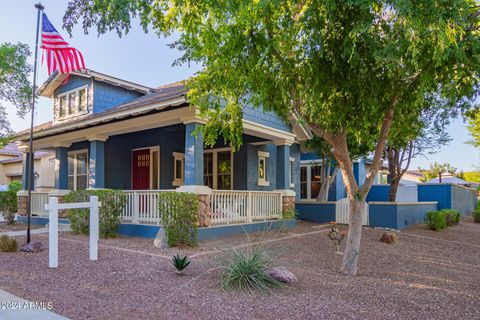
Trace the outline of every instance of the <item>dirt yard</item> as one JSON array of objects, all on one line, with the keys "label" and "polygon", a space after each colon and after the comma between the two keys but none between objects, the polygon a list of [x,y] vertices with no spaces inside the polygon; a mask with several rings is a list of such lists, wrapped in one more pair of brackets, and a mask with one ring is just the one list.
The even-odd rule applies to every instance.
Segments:
[{"label": "dirt yard", "polygon": [[[278,251],[278,264],[287,266],[300,280],[295,284],[276,291],[270,295],[253,295],[222,292],[219,288],[218,258],[222,250],[232,246],[238,247],[245,243],[245,236],[237,236],[220,240],[201,243],[199,247],[187,252],[193,259],[184,276],[176,276],[170,260],[175,250],[163,250],[152,247],[152,240],[121,238],[101,241],[98,262],[88,261],[87,238],[63,233],[60,237],[59,269],[48,269],[48,251],[35,254],[22,253],[0,254],[0,288],[32,301],[52,302],[56,313],[75,319],[347,319],[479,319],[480,257],[480,224],[476,224],[468,217],[461,224],[441,232],[428,231],[419,225],[400,233],[396,245],[379,243],[382,230],[364,229],[360,262],[360,275],[354,278],[345,277],[338,272],[342,256],[336,255],[324,227],[315,224],[301,223],[294,230],[268,235],[263,239],[273,250]],[[48,243],[47,235],[35,235],[33,239]],[[250,241],[258,241],[261,235],[250,236]]]}]

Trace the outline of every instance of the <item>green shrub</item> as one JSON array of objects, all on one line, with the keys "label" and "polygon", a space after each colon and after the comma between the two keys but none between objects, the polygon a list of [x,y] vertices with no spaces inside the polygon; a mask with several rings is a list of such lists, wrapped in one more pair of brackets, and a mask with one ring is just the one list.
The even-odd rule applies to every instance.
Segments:
[{"label": "green shrub", "polygon": [[242,251],[232,250],[226,253],[226,255],[221,261],[221,288],[228,291],[255,292],[253,291],[268,292],[273,288],[281,285],[278,281],[269,276],[265,271],[272,266],[272,258],[260,247],[248,247]]},{"label": "green shrub", "polygon": [[287,209],[282,212],[282,219],[288,220],[291,219],[295,219],[297,215],[297,213],[295,209]]},{"label": "green shrub", "polygon": [[446,213],[441,211],[431,211],[426,213],[426,221],[428,229],[438,231],[445,229],[447,227],[446,218]]},{"label": "green shrub", "polygon": [[198,211],[199,205],[198,197],[194,194],[190,193],[174,192],[164,192],[159,194],[158,203],[161,223],[166,233],[168,246],[173,247],[179,245],[195,246],[197,242]]},{"label": "green shrub", "polygon": [[17,210],[17,192],[22,189],[22,184],[18,181],[12,181],[8,186],[8,190],[0,193],[0,210],[2,213],[4,218],[8,224],[12,224],[16,221],[14,220]]},{"label": "green shrub", "polygon": [[446,224],[447,226],[451,226],[458,225],[460,221],[461,213],[455,210],[451,209],[445,209],[441,210],[445,215]]},{"label": "green shrub", "polygon": [[474,220],[476,223],[480,223],[480,208],[477,208],[473,213]]},{"label": "green shrub", "polygon": [[[102,204],[99,211],[99,231],[100,237],[104,238],[115,237],[117,232],[117,228],[121,220],[122,212],[126,202],[126,196],[122,191],[105,189],[101,189],[97,190],[84,190],[74,191],[65,196],[64,200],[66,203],[77,202],[90,202],[90,196],[97,196]],[[67,209],[67,217],[70,219],[72,232],[84,234],[88,235],[89,231],[89,209]]]},{"label": "green shrub", "polygon": [[0,237],[0,252],[16,252],[17,250],[17,241],[13,238],[11,238],[5,235],[4,235]]}]

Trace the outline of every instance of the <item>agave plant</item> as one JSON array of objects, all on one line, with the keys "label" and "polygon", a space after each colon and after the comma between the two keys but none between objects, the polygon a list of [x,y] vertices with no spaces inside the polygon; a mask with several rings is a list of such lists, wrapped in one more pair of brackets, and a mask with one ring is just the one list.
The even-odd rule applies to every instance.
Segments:
[{"label": "agave plant", "polygon": [[172,261],[174,266],[176,269],[177,274],[181,275],[183,272],[183,271],[191,262],[186,255],[184,256],[180,256],[179,254],[172,256]]}]

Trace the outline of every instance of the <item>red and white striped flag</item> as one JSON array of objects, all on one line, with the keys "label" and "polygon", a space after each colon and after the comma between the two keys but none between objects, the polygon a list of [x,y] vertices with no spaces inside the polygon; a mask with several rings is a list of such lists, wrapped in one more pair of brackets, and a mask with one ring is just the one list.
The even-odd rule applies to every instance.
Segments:
[{"label": "red and white striped flag", "polygon": [[83,57],[80,51],[70,46],[62,37],[49,20],[45,13],[43,13],[42,20],[42,31],[41,40],[42,42],[41,47],[44,51],[44,58],[46,59],[48,70],[48,75],[50,75],[58,69],[58,72],[63,74],[85,69],[85,65]]}]

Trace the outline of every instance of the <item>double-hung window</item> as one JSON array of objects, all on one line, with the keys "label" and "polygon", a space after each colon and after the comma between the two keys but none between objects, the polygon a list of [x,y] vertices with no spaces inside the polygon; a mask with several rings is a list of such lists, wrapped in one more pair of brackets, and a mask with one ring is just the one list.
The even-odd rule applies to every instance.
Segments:
[{"label": "double-hung window", "polygon": [[173,183],[172,181],[173,186],[180,186],[184,184],[184,153],[173,152],[174,164],[174,176]]},{"label": "double-hung window", "polygon": [[88,89],[87,85],[58,95],[57,97],[58,101],[58,115],[59,119],[66,118],[73,116],[80,115],[87,113]]},{"label": "double-hung window", "polygon": [[78,151],[69,152],[68,157],[68,188],[71,190],[79,190],[86,189],[88,185],[88,150],[80,150]]},{"label": "double-hung window", "polygon": [[258,174],[257,185],[262,186],[269,186],[269,182],[267,176],[267,170],[269,154],[268,152],[261,151],[257,151],[258,161]]}]

